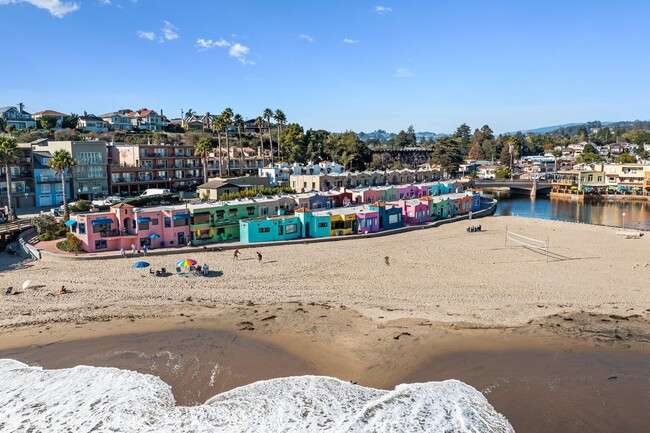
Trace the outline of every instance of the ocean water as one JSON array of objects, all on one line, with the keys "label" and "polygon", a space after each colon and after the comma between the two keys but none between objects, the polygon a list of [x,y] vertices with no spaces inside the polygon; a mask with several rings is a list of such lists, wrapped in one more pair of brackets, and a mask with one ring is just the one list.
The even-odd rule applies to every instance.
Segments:
[{"label": "ocean water", "polygon": [[470,386],[456,380],[400,385],[390,391],[367,388],[329,377],[303,376],[261,381],[217,395],[202,405],[188,407],[176,406],[170,387],[157,377],[121,369],[83,366],[57,370],[47,370],[4,358],[0,364],[0,432],[241,432],[419,432],[515,432],[506,418],[495,411],[483,395]]}]

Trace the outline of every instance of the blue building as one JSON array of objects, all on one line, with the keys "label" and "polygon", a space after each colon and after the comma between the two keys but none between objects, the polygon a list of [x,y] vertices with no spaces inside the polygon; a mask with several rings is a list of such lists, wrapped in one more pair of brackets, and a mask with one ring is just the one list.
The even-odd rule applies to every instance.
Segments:
[{"label": "blue building", "polygon": [[[48,206],[59,206],[63,201],[63,188],[60,175],[58,172],[50,168],[47,164],[52,158],[52,154],[47,151],[32,151],[34,174],[35,196],[35,204],[37,207]],[[70,176],[66,170],[65,179],[65,192],[69,201],[71,197],[70,190]]]},{"label": "blue building", "polygon": [[403,211],[401,207],[381,202],[371,204],[369,210],[378,211],[379,215],[379,222],[380,230],[388,230],[402,227],[404,226]]},{"label": "blue building", "polygon": [[303,238],[330,237],[330,216],[325,214],[321,215],[314,215],[310,209],[300,208],[301,209],[296,209],[295,214],[301,221],[301,234]]},{"label": "blue building", "polygon": [[254,243],[260,242],[283,241],[301,238],[301,221],[297,216],[289,215],[281,215],[272,217],[242,220],[239,221],[240,237],[240,242],[245,243]]}]

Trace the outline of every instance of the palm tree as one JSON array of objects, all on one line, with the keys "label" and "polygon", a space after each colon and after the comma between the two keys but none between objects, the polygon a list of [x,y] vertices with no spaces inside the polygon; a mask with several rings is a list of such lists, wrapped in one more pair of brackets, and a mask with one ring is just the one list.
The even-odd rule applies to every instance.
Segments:
[{"label": "palm tree", "polygon": [[233,112],[231,108],[227,108],[222,112],[221,117],[225,126],[226,143],[227,151],[227,175],[230,176],[230,158],[229,137],[228,130],[231,124],[232,124]]},{"label": "palm tree", "polygon": [[271,163],[275,162],[274,161],[274,156],[272,140],[271,128],[271,124],[270,121],[273,116],[273,112],[270,108],[266,108],[263,112],[263,116],[265,120],[266,119],[268,127],[269,135],[269,140],[271,155]]},{"label": "palm tree", "polygon": [[67,221],[69,217],[69,211],[66,191],[65,176],[66,170],[70,171],[73,167],[77,165],[77,161],[72,156],[70,152],[64,149],[59,149],[54,152],[52,159],[48,160],[48,166],[59,173],[61,177],[64,212],[64,219]]},{"label": "palm tree", "polygon": [[190,107],[185,114],[185,118],[187,119],[195,115],[197,113],[192,109]]},{"label": "palm tree", "polygon": [[261,148],[263,168],[265,165],[264,145],[263,140],[262,134],[264,123],[264,122],[261,116],[255,119],[255,124],[259,129],[259,133]]},{"label": "palm tree", "polygon": [[194,149],[196,155],[200,157],[202,162],[203,168],[203,177],[204,183],[207,183],[207,159],[212,150],[212,144],[209,138],[205,137],[201,137],[197,142]]},{"label": "palm tree", "polygon": [[213,128],[217,133],[219,153],[218,158],[219,177],[222,177],[222,149],[220,135],[222,129],[224,125],[224,121],[221,115],[213,117]]},{"label": "palm tree", "polygon": [[11,172],[10,167],[15,161],[19,159],[21,154],[20,150],[17,146],[17,143],[15,139],[11,137],[0,137],[0,164],[4,165],[6,178],[6,183],[8,203],[8,217],[14,215],[11,191]]},{"label": "palm tree", "polygon": [[277,144],[279,150],[280,148],[280,140],[281,128],[284,123],[286,123],[286,117],[282,110],[278,109],[275,111],[274,118],[275,122],[276,120],[277,126],[277,133],[278,137]]},{"label": "palm tree", "polygon": [[243,117],[239,114],[235,114],[233,120],[234,123],[237,128],[239,141],[239,150],[240,148],[239,157],[240,161],[239,162],[239,176],[243,175],[243,149],[241,133],[241,129],[244,123]]}]

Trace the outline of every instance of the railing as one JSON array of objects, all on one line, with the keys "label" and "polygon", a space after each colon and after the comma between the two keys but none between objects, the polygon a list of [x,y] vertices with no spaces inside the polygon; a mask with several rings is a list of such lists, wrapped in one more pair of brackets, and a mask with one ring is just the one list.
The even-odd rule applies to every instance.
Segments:
[{"label": "railing", "polygon": [[8,234],[18,232],[23,230],[32,226],[31,220],[27,219],[19,219],[11,222],[1,223],[0,226],[0,234]]}]

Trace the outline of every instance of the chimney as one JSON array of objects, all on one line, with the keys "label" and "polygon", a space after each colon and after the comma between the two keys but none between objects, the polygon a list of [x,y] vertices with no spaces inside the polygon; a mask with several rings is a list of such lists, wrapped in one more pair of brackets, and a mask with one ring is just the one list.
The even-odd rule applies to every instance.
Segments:
[{"label": "chimney", "polygon": [[163,110],[164,109],[160,109],[160,116],[163,117],[164,117]]},{"label": "chimney", "polygon": [[88,116],[87,115],[87,113],[85,110],[84,112],[84,117]]}]

